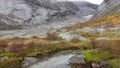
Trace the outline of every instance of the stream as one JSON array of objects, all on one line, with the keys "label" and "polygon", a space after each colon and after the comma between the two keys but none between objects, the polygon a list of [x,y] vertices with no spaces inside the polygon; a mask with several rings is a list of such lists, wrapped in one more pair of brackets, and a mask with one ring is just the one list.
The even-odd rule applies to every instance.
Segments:
[{"label": "stream", "polygon": [[53,57],[49,59],[46,61],[42,62],[38,62],[38,63],[33,65],[30,67],[28,68],[71,68],[69,65],[68,60],[74,55],[72,54],[67,54],[69,55],[64,55]]},{"label": "stream", "polygon": [[79,54],[83,51],[79,50],[74,50],[76,51],[63,51],[53,55],[53,56],[42,59],[39,58],[38,60],[40,60],[34,64],[29,66],[28,68],[71,68],[71,66],[69,64],[69,59],[73,56],[77,54]]}]

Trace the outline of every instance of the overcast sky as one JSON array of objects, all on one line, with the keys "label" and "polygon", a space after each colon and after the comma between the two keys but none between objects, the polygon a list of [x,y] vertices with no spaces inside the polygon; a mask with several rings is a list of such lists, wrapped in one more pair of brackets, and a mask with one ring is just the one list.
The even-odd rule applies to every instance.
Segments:
[{"label": "overcast sky", "polygon": [[104,0],[84,0],[95,4],[101,4],[103,1]]},{"label": "overcast sky", "polygon": [[[104,1],[102,0],[83,0],[86,1],[96,4],[100,4]],[[60,1],[84,1],[82,0],[57,0]]]}]

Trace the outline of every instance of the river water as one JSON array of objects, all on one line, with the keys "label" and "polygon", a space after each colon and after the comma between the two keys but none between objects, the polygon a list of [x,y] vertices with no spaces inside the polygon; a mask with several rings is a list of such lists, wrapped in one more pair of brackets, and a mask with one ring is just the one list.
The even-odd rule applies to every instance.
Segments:
[{"label": "river water", "polygon": [[36,63],[28,67],[29,68],[71,68],[71,66],[69,64],[69,59],[73,56],[77,54],[79,54],[83,51],[79,50],[74,50],[76,51],[70,51],[66,52],[66,51],[58,53],[49,58],[45,59],[43,59],[43,60]]},{"label": "river water", "polygon": [[28,68],[71,68],[68,62],[69,60],[73,55],[74,54],[67,54],[69,55],[64,55],[53,57],[49,59],[48,60],[43,62],[39,62],[35,64]]}]

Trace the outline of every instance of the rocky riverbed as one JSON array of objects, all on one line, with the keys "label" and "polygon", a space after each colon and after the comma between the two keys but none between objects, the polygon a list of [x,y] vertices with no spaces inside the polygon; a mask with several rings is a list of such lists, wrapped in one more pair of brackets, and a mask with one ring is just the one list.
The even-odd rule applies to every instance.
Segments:
[{"label": "rocky riverbed", "polygon": [[23,62],[23,68],[27,68],[25,67],[30,68],[71,68],[70,64],[69,63],[71,62],[70,59],[71,58],[76,55],[81,53],[83,51],[81,50],[73,50],[75,51],[71,50],[67,50],[69,51],[62,51],[50,56],[51,57],[45,57],[43,58],[39,57],[35,58],[31,57],[26,57],[24,61]]}]

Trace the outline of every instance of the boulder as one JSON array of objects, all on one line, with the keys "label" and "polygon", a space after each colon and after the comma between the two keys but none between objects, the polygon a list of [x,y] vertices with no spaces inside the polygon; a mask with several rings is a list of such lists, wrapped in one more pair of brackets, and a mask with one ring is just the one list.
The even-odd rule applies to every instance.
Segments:
[{"label": "boulder", "polygon": [[85,57],[82,55],[76,55],[72,57],[71,57],[69,61],[70,64],[86,64]]},{"label": "boulder", "polygon": [[59,38],[58,35],[57,30],[53,29],[49,30],[47,33],[47,37],[50,39],[55,39]]},{"label": "boulder", "polygon": [[110,68],[109,63],[106,61],[101,61],[98,63],[93,62],[92,64],[92,68]]},{"label": "boulder", "polygon": [[100,68],[100,65],[97,63],[92,63],[92,68]]},{"label": "boulder", "polygon": [[100,64],[100,68],[110,68],[108,61],[101,61]]},{"label": "boulder", "polygon": [[85,59],[86,58],[82,55],[76,55],[72,57],[71,57],[69,61],[70,65],[74,68],[91,68],[91,64],[86,62]]},{"label": "boulder", "polygon": [[4,62],[2,61],[7,60],[10,58],[7,56],[3,56],[5,57],[0,58],[0,62]]},{"label": "boulder", "polygon": [[105,35],[107,32],[109,30],[103,27],[100,28],[97,28],[97,32],[101,35]]},{"label": "boulder", "polygon": [[85,41],[89,42],[91,41],[79,35],[73,34],[71,34],[67,32],[65,33],[63,33],[59,34],[59,38],[60,37],[67,40],[68,41],[77,40],[81,41]]},{"label": "boulder", "polygon": [[83,27],[82,29],[78,29],[75,31],[79,32],[90,33],[95,33],[96,32],[96,28],[92,27]]},{"label": "boulder", "polygon": [[23,65],[24,66],[28,66],[38,61],[36,60],[38,59],[31,57],[25,57],[23,63],[22,61]]},{"label": "boulder", "polygon": [[109,29],[109,30],[114,32],[119,35],[120,35],[120,26],[118,25],[117,25],[114,27]]}]

